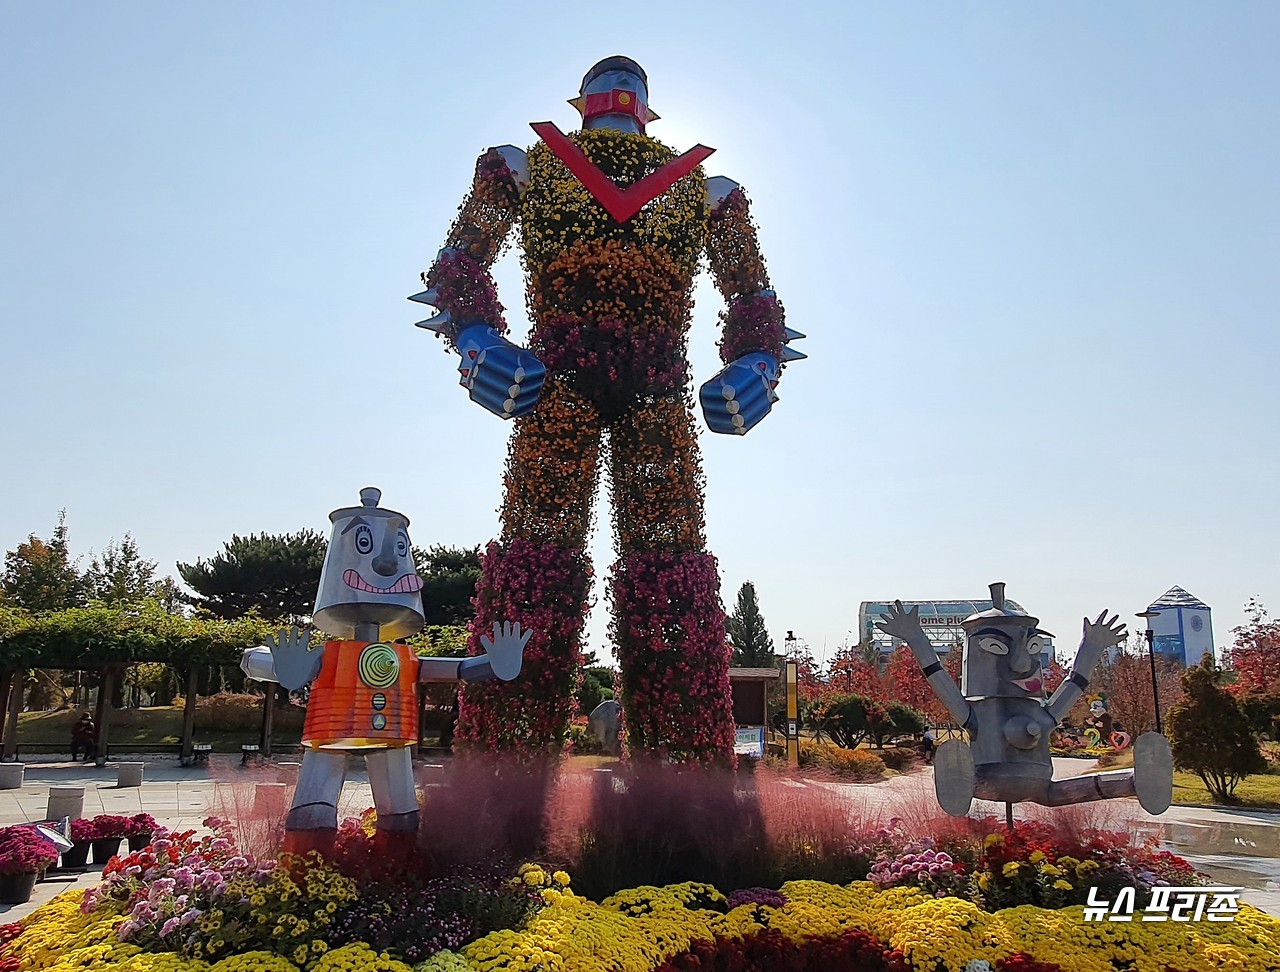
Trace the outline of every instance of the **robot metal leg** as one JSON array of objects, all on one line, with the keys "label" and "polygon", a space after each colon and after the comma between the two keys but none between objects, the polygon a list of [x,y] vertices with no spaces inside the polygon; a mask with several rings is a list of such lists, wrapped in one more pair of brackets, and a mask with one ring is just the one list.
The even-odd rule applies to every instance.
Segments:
[{"label": "robot metal leg", "polygon": [[417,833],[419,809],[414,782],[410,746],[369,752],[365,757],[377,818],[376,828],[382,832]]},{"label": "robot metal leg", "polygon": [[324,853],[330,849],[337,825],[337,802],[345,780],[346,755],[308,749],[304,753],[292,804],[285,821],[286,838],[284,848],[286,852],[300,855],[312,850]]}]

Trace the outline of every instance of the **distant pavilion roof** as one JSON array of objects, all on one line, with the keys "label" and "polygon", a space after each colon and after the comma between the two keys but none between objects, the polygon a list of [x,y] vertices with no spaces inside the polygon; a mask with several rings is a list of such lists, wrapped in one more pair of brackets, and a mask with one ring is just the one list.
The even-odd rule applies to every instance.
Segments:
[{"label": "distant pavilion roof", "polygon": [[1149,609],[1174,608],[1189,608],[1209,610],[1209,606],[1180,587],[1174,586],[1149,606]]},{"label": "distant pavilion roof", "polygon": [[773,668],[730,667],[728,671],[730,680],[778,680],[781,675],[781,670]]}]

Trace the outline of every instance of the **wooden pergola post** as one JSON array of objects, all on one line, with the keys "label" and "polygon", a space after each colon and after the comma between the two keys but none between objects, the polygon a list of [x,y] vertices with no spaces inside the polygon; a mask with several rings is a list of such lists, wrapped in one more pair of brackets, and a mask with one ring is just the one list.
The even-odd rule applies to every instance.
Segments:
[{"label": "wooden pergola post", "polygon": [[21,711],[24,682],[21,673],[6,672],[3,677],[4,681],[4,690],[0,697],[6,697],[6,717],[3,738],[3,746],[0,752],[0,758],[4,761],[16,760],[18,716]]},{"label": "wooden pergola post", "polygon": [[269,759],[272,751],[273,717],[277,687],[276,683],[267,682],[263,685],[266,690],[264,696],[264,708],[260,746],[260,757]]},{"label": "wooden pergola post", "polygon": [[197,673],[195,663],[188,665],[188,670],[184,700],[184,705],[181,754],[180,763],[184,766],[191,766],[194,760],[194,723],[196,711],[196,700]]},{"label": "wooden pergola post", "polygon": [[110,700],[115,684],[116,672],[114,667],[108,666],[103,670],[99,693],[97,711],[97,728],[98,732],[96,757],[95,762],[98,767],[105,767],[108,755],[109,722],[112,709]]}]

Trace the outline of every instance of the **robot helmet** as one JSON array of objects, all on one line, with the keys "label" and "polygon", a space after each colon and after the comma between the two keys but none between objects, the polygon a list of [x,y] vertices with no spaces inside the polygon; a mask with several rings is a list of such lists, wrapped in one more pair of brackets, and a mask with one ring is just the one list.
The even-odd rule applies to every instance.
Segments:
[{"label": "robot helmet", "polygon": [[379,624],[381,640],[389,641],[416,633],[424,623],[421,595],[422,583],[416,572],[408,532],[409,519],[402,514],[379,506],[381,492],[375,487],[360,490],[361,506],[338,509],[331,514],[332,532],[322,571],[313,620],[318,628],[339,639],[354,639],[357,624]]},{"label": "robot helmet", "polygon": [[643,134],[647,123],[659,117],[648,108],[647,74],[639,64],[626,56],[616,55],[598,61],[584,76],[578,97],[569,101],[582,114],[584,128],[611,128]]}]

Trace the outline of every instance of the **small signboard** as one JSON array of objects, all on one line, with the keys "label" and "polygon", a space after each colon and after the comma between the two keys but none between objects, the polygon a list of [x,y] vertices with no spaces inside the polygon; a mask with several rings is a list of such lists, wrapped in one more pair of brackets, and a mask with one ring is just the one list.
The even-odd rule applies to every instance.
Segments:
[{"label": "small signboard", "polygon": [[734,750],[736,754],[757,756],[762,758],[765,754],[765,730],[763,726],[740,727],[736,729]]}]

